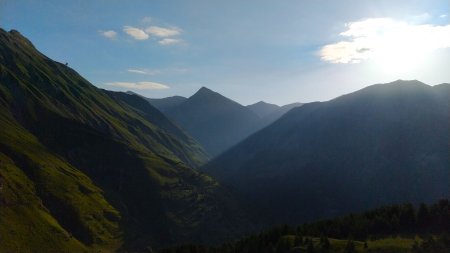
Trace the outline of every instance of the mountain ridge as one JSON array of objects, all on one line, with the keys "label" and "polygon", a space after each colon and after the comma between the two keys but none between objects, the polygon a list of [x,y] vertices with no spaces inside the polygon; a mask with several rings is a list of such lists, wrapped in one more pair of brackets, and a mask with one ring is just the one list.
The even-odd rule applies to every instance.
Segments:
[{"label": "mountain ridge", "polygon": [[259,101],[259,102],[245,106],[248,108],[258,115],[258,116],[262,118],[280,109],[281,107],[275,104],[273,104],[267,103],[263,101]]},{"label": "mountain ridge", "polygon": [[[309,103],[291,110],[271,125],[256,133],[207,164],[204,170],[235,191],[256,202],[261,209],[271,210],[276,222],[283,223],[301,222],[317,218],[322,218],[379,205],[403,201],[430,201],[442,197],[447,197],[450,191],[448,184],[448,170],[450,163],[446,146],[450,140],[447,129],[450,127],[449,118],[450,85],[438,86],[429,86],[417,81],[398,81],[388,84],[373,85],[326,102]],[[391,182],[382,188],[378,187],[376,182]],[[299,220],[289,220],[293,213],[297,213]],[[302,203],[308,203],[310,210],[302,209]],[[297,199],[295,205],[289,199]],[[270,206],[277,206],[276,210]]]},{"label": "mountain ridge", "polygon": [[186,100],[177,106],[166,112],[167,115],[181,126],[186,131],[192,135],[196,140],[200,142],[210,155],[215,156],[244,138],[257,129],[259,121],[259,117],[247,108],[232,100],[224,96],[205,87],[202,87],[195,93]]},{"label": "mountain ridge", "polygon": [[140,97],[98,89],[67,66],[53,61],[36,50],[32,44],[17,32],[0,31],[0,158],[0,215],[6,219],[0,219],[0,251],[73,252],[88,252],[141,249],[147,246],[161,246],[179,242],[196,241],[210,242],[219,240],[230,239],[252,227],[244,210],[231,194],[212,178],[193,168],[203,163],[207,158],[202,148],[156,109]]}]

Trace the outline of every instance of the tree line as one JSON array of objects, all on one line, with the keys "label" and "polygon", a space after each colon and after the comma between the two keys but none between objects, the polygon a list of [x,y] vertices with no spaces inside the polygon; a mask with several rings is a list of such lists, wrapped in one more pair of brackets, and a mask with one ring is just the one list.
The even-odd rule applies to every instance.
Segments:
[{"label": "tree line", "polygon": [[395,235],[400,235],[412,237],[419,235],[424,239],[412,245],[410,252],[417,253],[450,253],[450,216],[450,203],[447,198],[431,205],[421,204],[417,207],[411,204],[389,205],[358,214],[351,214],[335,219],[329,219],[311,223],[306,223],[296,227],[287,225],[277,226],[255,235],[251,235],[231,243],[225,243],[219,246],[194,245],[194,244],[177,246],[160,250],[160,253],[278,253],[296,252],[317,253],[337,252],[332,249],[329,238],[346,240],[346,246],[338,252],[351,253],[356,253],[355,241],[363,242],[366,249],[368,240],[374,240]]}]

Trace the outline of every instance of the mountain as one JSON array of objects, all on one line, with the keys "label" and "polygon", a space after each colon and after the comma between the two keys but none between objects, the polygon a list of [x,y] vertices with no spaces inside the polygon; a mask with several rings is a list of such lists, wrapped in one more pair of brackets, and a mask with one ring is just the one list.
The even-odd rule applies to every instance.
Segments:
[{"label": "mountain", "polygon": [[159,110],[163,112],[166,112],[178,106],[182,103],[188,99],[186,97],[178,96],[171,96],[173,97],[162,98],[156,99],[158,98],[147,98],[148,102],[149,102],[155,107]]},{"label": "mountain", "polygon": [[271,114],[279,110],[280,108],[280,106],[273,104],[267,103],[263,101],[262,101],[257,102],[257,103],[245,106],[248,108],[260,117],[262,118]]},{"label": "mountain", "polygon": [[260,123],[260,128],[264,127],[272,123],[278,119],[290,110],[296,107],[303,105],[302,103],[293,103],[282,106],[281,107],[277,105],[264,102],[265,101],[261,101],[254,104],[248,105],[247,107],[261,118]]},{"label": "mountain", "polygon": [[450,195],[450,158],[449,154],[450,132],[450,84],[431,86],[415,81],[399,81],[393,83],[374,85],[327,102],[315,102],[293,109],[269,126],[259,131],[213,160],[205,166],[204,170],[263,210],[270,214],[274,223],[298,223],[313,219],[333,216],[385,204],[408,201],[415,203],[432,201]]},{"label": "mountain", "polygon": [[190,241],[214,242],[232,238],[251,227],[243,210],[233,196],[212,178],[194,169],[208,160],[201,146],[140,96],[105,91],[95,87],[73,70],[48,58],[36,50],[32,43],[15,30],[8,32],[0,29],[0,240],[0,252],[90,252],[138,249],[148,245],[158,246]]},{"label": "mountain", "polygon": [[274,122],[284,115],[286,113],[292,109],[303,105],[303,103],[292,103],[280,107],[276,110],[268,114],[262,118],[261,123],[262,121],[261,126],[267,126]]},{"label": "mountain", "polygon": [[172,119],[177,123],[200,143],[210,155],[215,156],[242,140],[255,131],[260,128],[260,118],[248,108],[217,93],[207,88],[203,87],[184,102],[165,112],[168,117]]}]

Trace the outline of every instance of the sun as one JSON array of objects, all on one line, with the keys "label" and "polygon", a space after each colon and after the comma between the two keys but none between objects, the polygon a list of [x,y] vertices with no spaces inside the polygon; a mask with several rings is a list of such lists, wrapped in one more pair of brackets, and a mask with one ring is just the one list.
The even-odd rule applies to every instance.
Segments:
[{"label": "sun", "polygon": [[339,34],[346,38],[336,43],[327,45],[321,49],[320,54],[322,60],[334,63],[341,63],[345,64],[358,63],[365,61],[369,61],[374,63],[383,71],[393,73],[401,73],[415,70],[426,64],[432,53],[437,50],[441,49],[450,48],[450,25],[418,24],[410,23],[389,18],[372,18],[346,24],[347,30]]},{"label": "sun", "polygon": [[429,43],[425,40],[422,40],[414,36],[407,35],[407,31],[403,31],[398,33],[386,33],[381,40],[379,40],[378,44],[373,50],[371,58],[374,63],[385,72],[391,72],[402,73],[411,71],[419,68],[426,63],[427,57],[431,52]]}]

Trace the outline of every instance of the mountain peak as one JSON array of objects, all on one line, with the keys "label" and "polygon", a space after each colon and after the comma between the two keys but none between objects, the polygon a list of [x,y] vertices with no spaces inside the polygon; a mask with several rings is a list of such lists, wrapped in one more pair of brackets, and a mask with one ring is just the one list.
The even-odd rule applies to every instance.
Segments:
[{"label": "mountain peak", "polygon": [[220,98],[228,99],[219,93],[212,90],[208,88],[203,86],[194,94],[188,99],[208,98],[213,98],[211,97]]},{"label": "mountain peak", "polygon": [[390,83],[391,84],[405,84],[422,85],[426,85],[426,84],[420,81],[415,79],[413,80],[407,80],[399,79],[395,81]]},{"label": "mountain peak", "polygon": [[217,93],[212,90],[204,86],[202,86],[196,93],[196,94],[198,93],[202,94],[213,93]]},{"label": "mountain peak", "polygon": [[201,87],[197,92],[182,103],[174,107],[167,112],[168,116],[174,120],[201,143],[211,155],[217,155],[246,137],[258,129],[259,118],[260,117],[244,106],[220,94],[205,87]]},{"label": "mountain peak", "polygon": [[248,108],[260,117],[264,117],[276,111],[280,108],[278,105],[267,103],[263,101],[259,101],[259,102],[249,105],[247,105],[247,109]]},{"label": "mountain peak", "polygon": [[14,29],[13,29],[8,32],[0,28],[0,34],[4,36],[1,37],[6,37],[7,40],[15,40],[22,43],[32,47],[34,48],[34,45],[25,37],[18,31]]},{"label": "mountain peak", "polygon": [[259,101],[259,102],[252,104],[255,105],[276,105],[274,104],[268,103],[264,101]]}]

